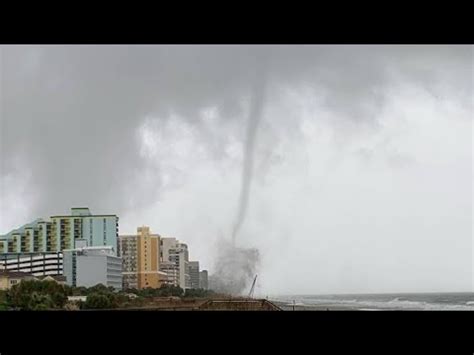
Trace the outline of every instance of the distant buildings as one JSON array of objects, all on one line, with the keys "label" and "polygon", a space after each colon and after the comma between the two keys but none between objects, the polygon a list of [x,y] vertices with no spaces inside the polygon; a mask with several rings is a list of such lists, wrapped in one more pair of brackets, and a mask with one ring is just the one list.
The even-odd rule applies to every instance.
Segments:
[{"label": "distant buildings", "polygon": [[123,272],[124,288],[133,288],[140,289],[149,287],[152,288],[158,288],[165,284],[178,286],[184,289],[195,288],[199,288],[200,278],[198,261],[189,262],[189,253],[187,244],[179,242],[176,238],[162,237],[160,235],[151,233],[149,227],[144,226],[137,228],[137,235],[119,235],[119,244],[120,254],[123,260]]},{"label": "distant buildings", "polygon": [[190,284],[190,288],[195,289],[201,288],[200,287],[200,276],[199,261],[189,261],[188,265],[189,267]]},{"label": "distant buildings", "polygon": [[160,236],[157,234],[151,234],[149,227],[144,226],[137,228],[137,235],[125,235],[119,236],[119,240],[120,254],[123,260],[123,283],[125,289],[136,288],[134,289],[153,288],[157,288],[161,287],[162,283],[167,281],[167,276],[164,272],[160,271]]},{"label": "distant buildings", "polygon": [[187,244],[180,242],[176,238],[162,237],[158,234],[153,234],[147,226],[138,227],[135,235],[118,235],[118,217],[112,214],[102,215],[93,215],[87,207],[71,208],[70,215],[52,215],[48,221],[39,219],[24,225],[4,235],[0,235],[0,270],[29,273],[37,278],[48,276],[55,280],[63,274],[68,285],[90,287],[99,283],[119,289],[130,289],[159,288],[164,284],[178,286],[183,289],[198,288],[207,288],[207,272],[202,274],[198,261],[189,261],[189,252]]},{"label": "distant buildings", "polygon": [[163,280],[165,284],[175,286],[179,286],[179,270],[173,262],[167,261],[162,261],[160,264],[160,271],[163,272],[164,276],[163,275]]},{"label": "distant buildings", "polygon": [[209,289],[208,280],[208,271],[206,270],[201,270],[199,274],[199,288],[201,288],[205,290],[207,290]]},{"label": "distant buildings", "polygon": [[64,285],[66,281],[65,277],[61,275],[47,276],[43,276],[37,277],[31,273],[5,270],[0,270],[0,290],[8,290],[13,286],[23,281],[37,280],[38,281],[52,281]]},{"label": "distant buildings", "polygon": [[60,252],[42,252],[40,253],[8,253],[0,254],[0,270],[23,272],[30,273],[37,277],[51,275],[63,275],[63,254]]},{"label": "distant buildings", "polygon": [[176,262],[176,258],[174,255],[171,261],[170,256],[174,254],[174,251],[177,246],[178,241],[174,238],[166,237],[161,237],[160,240],[160,270],[166,274],[165,279],[167,284],[175,286],[180,286],[180,271],[179,267]]},{"label": "distant buildings", "polygon": [[29,253],[52,252],[59,252],[65,249],[73,249],[77,247],[77,244],[91,246],[112,246],[115,252],[117,251],[118,223],[118,217],[115,215],[92,215],[88,208],[71,208],[71,215],[65,215],[51,216],[50,221],[46,221],[38,219],[32,222],[12,231],[5,235],[0,236],[0,253]]},{"label": "distant buildings", "polygon": [[16,272],[0,270],[0,290],[8,290],[13,286],[20,283],[21,281],[26,280],[34,280],[35,278],[32,274],[28,273],[20,272]]},{"label": "distant buildings", "polygon": [[178,284],[183,290],[191,288],[190,282],[189,267],[188,263],[189,261],[189,254],[187,245],[183,243],[177,242],[168,250],[169,260],[174,266],[178,272]]},{"label": "distant buildings", "polygon": [[119,247],[120,255],[122,258],[123,272],[122,270],[123,278],[123,289],[138,289],[138,258],[137,235],[123,235],[119,237]]},{"label": "distant buildings", "polygon": [[64,264],[63,268],[67,284],[71,286],[78,287],[82,286],[87,287],[91,287],[100,284],[120,290],[122,289],[122,259],[116,256],[115,252],[111,246],[103,247],[85,247],[77,249],[67,250],[63,251]]}]

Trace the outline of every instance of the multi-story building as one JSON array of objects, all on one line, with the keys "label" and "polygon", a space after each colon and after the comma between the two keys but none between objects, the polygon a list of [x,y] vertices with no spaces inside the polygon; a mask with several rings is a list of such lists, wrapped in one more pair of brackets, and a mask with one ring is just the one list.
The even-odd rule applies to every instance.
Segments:
[{"label": "multi-story building", "polygon": [[188,289],[191,288],[191,280],[189,272],[189,253],[187,245],[179,242],[176,238],[161,238],[161,255],[162,265],[166,265],[161,269],[169,275],[172,273],[171,269],[175,268],[173,272],[178,275],[178,286],[184,289]]},{"label": "multi-story building", "polygon": [[169,257],[170,255],[170,249],[175,249],[178,243],[178,242],[176,238],[166,237],[161,237],[160,242],[160,257],[161,261],[166,262],[170,261]]},{"label": "multi-story building", "polygon": [[120,252],[123,260],[124,288],[134,288],[138,289],[149,288],[159,288],[167,278],[166,274],[160,270],[160,236],[157,234],[151,234],[149,226],[137,227],[137,235],[124,235],[119,237]]},{"label": "multi-story building", "polygon": [[179,286],[179,270],[174,263],[173,263],[169,261],[162,261],[160,264],[160,270],[164,275],[163,279],[163,283],[174,286]]},{"label": "multi-story building", "polygon": [[201,270],[199,274],[199,280],[200,288],[204,289],[205,290],[209,289],[208,282],[208,271],[206,270]]},{"label": "multi-story building", "polygon": [[160,270],[166,274],[165,279],[168,285],[180,286],[180,276],[179,269],[176,264],[176,263],[170,260],[170,250],[174,250],[177,246],[178,242],[176,238],[166,237],[160,237]]},{"label": "multi-story building", "polygon": [[189,269],[190,283],[190,288],[195,289],[199,289],[200,287],[200,276],[199,261],[189,261],[188,265]]},{"label": "multi-story building", "polygon": [[64,262],[63,264],[64,274],[67,284],[71,286],[78,287],[82,286],[87,287],[91,287],[98,284],[102,284],[108,287],[113,287],[118,290],[122,289],[122,259],[116,256],[115,252],[112,246],[86,247],[76,249],[64,250],[63,255]]},{"label": "multi-story building", "polygon": [[44,252],[42,253],[8,253],[0,254],[0,270],[14,271],[21,272],[30,273],[37,277],[44,276],[63,275],[63,252]]},{"label": "multi-story building", "polygon": [[120,235],[119,238],[119,244],[120,256],[122,257],[123,277],[123,289],[138,289],[138,265],[137,242],[137,235]]},{"label": "multi-story building", "polygon": [[179,286],[183,289],[189,289],[190,287],[189,264],[188,266],[189,260],[189,255],[187,245],[183,243],[177,243],[174,248],[170,248],[168,252],[169,254],[169,261],[174,264],[178,271],[179,279]]},{"label": "multi-story building", "polygon": [[18,253],[37,252],[46,251],[46,246],[48,238],[51,238],[51,224],[41,219],[36,220],[10,232],[8,234],[0,236],[0,254],[7,253]]},{"label": "multi-story building", "polygon": [[32,222],[12,231],[5,235],[0,236],[0,253],[26,253],[49,252],[60,252],[65,249],[72,249],[76,248],[78,244],[90,246],[112,246],[115,254],[117,250],[118,226],[118,217],[115,215],[92,215],[88,208],[71,208],[71,215],[65,215],[51,216],[50,221],[39,219]]}]

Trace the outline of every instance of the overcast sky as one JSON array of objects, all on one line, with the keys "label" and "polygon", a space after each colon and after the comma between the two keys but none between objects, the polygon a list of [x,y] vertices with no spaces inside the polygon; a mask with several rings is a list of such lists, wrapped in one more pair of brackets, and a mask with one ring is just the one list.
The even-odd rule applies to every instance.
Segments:
[{"label": "overcast sky", "polygon": [[261,294],[383,292],[473,291],[473,173],[473,46],[2,46],[0,58],[0,235],[40,217],[68,212],[72,206],[89,206],[93,213],[116,213],[120,219],[120,233],[133,233],[138,225],[149,225],[154,232],[181,239],[189,244],[191,259],[197,259],[212,273],[217,238],[230,238],[236,214],[240,190],[247,120],[254,82],[265,63],[266,91],[255,146],[255,164],[246,218],[241,227],[238,245],[259,248],[262,257],[257,291]]}]

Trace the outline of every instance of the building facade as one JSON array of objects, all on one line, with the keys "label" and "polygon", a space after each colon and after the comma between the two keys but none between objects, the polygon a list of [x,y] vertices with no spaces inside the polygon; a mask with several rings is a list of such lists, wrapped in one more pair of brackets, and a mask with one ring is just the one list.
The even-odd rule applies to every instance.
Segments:
[{"label": "building facade", "polygon": [[138,270],[137,235],[120,235],[119,238],[119,244],[120,256],[122,257],[123,277],[123,289],[138,289]]},{"label": "building facade", "polygon": [[209,289],[208,280],[208,271],[206,270],[201,270],[199,274],[199,287],[205,290],[207,290]]},{"label": "building facade", "polygon": [[160,270],[163,274],[163,283],[173,286],[179,286],[179,269],[177,268],[175,264],[169,261],[162,261],[160,264]]},{"label": "building facade", "polygon": [[190,284],[190,288],[195,289],[199,289],[200,287],[200,274],[199,261],[189,261],[188,265],[189,269]]},{"label": "building facade", "polygon": [[133,288],[137,289],[150,288],[160,288],[163,282],[167,281],[167,274],[160,270],[161,253],[160,248],[160,236],[157,234],[152,234],[147,226],[137,227],[137,235],[125,235],[119,236],[119,243],[120,251],[123,261],[124,287],[126,289]]},{"label": "building facade", "polygon": [[51,252],[45,253],[10,253],[0,254],[0,270],[14,271],[30,273],[37,277],[46,276],[63,275],[63,252]]},{"label": "building facade", "polygon": [[24,253],[47,252],[60,252],[65,249],[75,249],[78,245],[97,246],[112,246],[115,254],[117,250],[118,226],[118,217],[115,215],[92,215],[88,208],[71,208],[71,215],[51,216],[50,221],[39,219],[32,222],[12,231],[5,235],[0,236],[0,254],[5,253]]},{"label": "building facade", "polygon": [[23,272],[11,271],[0,270],[0,290],[8,290],[15,285],[20,283],[21,281],[28,280],[35,280],[35,278],[33,274]]},{"label": "building facade", "polygon": [[175,247],[169,249],[168,253],[169,257],[169,261],[174,265],[178,272],[179,281],[179,285],[183,290],[191,288],[191,282],[189,272],[189,257],[188,248],[186,244],[182,243],[177,243]]},{"label": "building facade", "polygon": [[91,287],[100,284],[120,290],[122,289],[122,259],[116,256],[115,252],[112,246],[86,247],[77,249],[63,250],[63,271],[68,285],[76,287]]},{"label": "building facade", "polygon": [[178,241],[176,238],[168,237],[162,237],[160,240],[160,258],[162,262],[169,262],[170,260],[169,258],[171,249],[175,249],[177,247]]}]

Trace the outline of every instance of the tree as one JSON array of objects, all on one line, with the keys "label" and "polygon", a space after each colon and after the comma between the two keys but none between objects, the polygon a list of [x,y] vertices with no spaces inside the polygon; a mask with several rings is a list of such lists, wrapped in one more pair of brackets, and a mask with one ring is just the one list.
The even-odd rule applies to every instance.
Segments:
[{"label": "tree", "polygon": [[42,294],[37,292],[33,292],[30,296],[28,302],[28,304],[26,309],[31,310],[46,310],[50,309],[55,308],[55,304],[51,296],[46,294]]},{"label": "tree", "polygon": [[88,288],[84,287],[85,286],[81,286],[79,287],[72,287],[72,295],[75,296],[86,296],[88,293]]},{"label": "tree", "polygon": [[7,292],[5,291],[0,290],[0,310],[4,310],[8,309],[8,303],[7,296]]},{"label": "tree", "polygon": [[[87,289],[87,292],[90,293],[106,293],[110,292],[110,289],[106,286],[100,283]],[[112,289],[113,291],[113,288]]]},{"label": "tree", "polygon": [[172,285],[169,285],[163,284],[160,289],[157,290],[158,295],[164,297],[169,297],[171,296],[180,297],[184,295],[184,291],[181,287]]},{"label": "tree", "polygon": [[92,293],[88,295],[86,300],[82,307],[85,309],[107,309],[114,308],[114,303],[112,299],[107,294],[101,293],[95,292],[97,293]]},{"label": "tree", "polygon": [[7,292],[7,301],[11,307],[27,310],[42,309],[48,309],[63,308],[67,301],[67,295],[70,291],[64,286],[52,281],[25,280],[14,286]]}]

